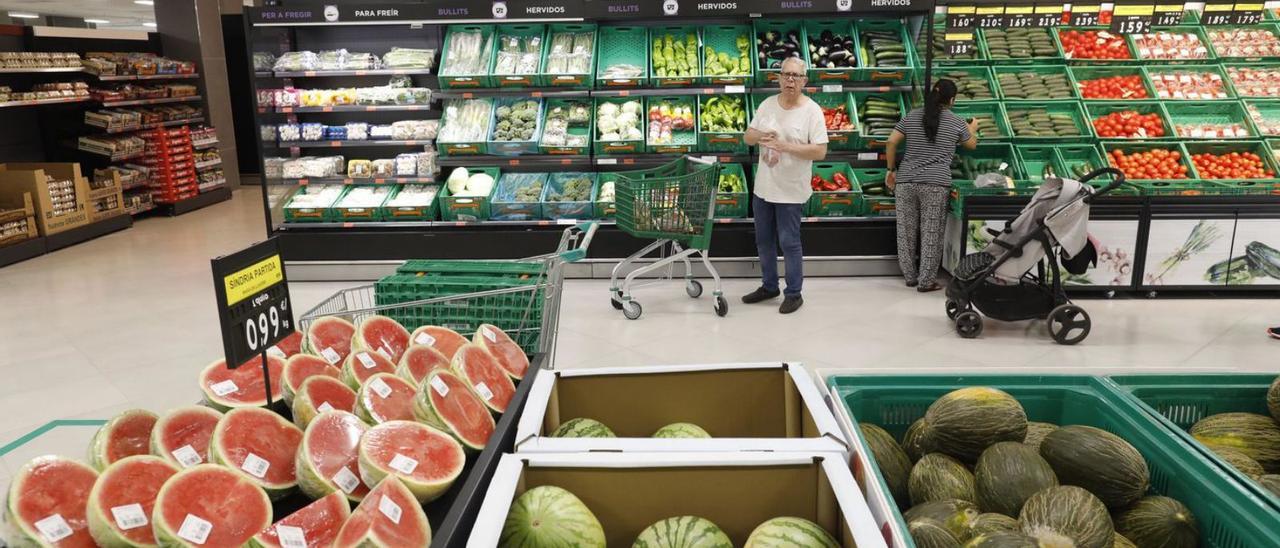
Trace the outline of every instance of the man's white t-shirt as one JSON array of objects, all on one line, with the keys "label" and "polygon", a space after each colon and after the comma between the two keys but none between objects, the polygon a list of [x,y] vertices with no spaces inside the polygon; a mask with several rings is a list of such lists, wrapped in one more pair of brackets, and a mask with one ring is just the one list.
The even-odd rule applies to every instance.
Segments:
[{"label": "man's white t-shirt", "polygon": [[[802,95],[797,106],[789,110],[782,108],[777,94],[763,101],[756,112],[749,127],[764,132],[775,131],[782,142],[801,144],[826,144],[828,140],[823,114],[820,106],[808,97]],[[772,203],[795,204],[806,202],[812,193],[810,184],[812,161],[789,154],[779,154],[778,160],[772,165],[766,161],[766,156],[773,152],[761,147],[761,157],[757,165],[758,169],[754,187],[754,194],[764,200]]]}]

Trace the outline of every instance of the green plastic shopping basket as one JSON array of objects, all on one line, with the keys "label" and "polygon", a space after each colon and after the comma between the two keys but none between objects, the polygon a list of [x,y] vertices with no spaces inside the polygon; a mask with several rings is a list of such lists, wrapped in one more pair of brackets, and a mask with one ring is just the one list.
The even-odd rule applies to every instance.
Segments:
[{"label": "green plastic shopping basket", "polygon": [[634,237],[676,241],[691,249],[708,250],[715,217],[713,213],[718,187],[718,178],[721,167],[718,162],[706,163],[684,156],[664,165],[652,169],[619,172],[616,182],[616,220],[619,228]]}]

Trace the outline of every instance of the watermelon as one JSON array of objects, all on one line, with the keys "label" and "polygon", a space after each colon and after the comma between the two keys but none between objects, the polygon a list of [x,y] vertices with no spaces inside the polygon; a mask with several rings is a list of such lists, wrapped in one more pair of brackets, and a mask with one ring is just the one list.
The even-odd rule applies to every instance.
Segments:
[{"label": "watermelon", "polygon": [[631,548],[734,548],[731,540],[714,522],[695,516],[677,516],[663,519],[649,526],[641,532]]},{"label": "watermelon", "polygon": [[448,434],[430,426],[412,421],[389,421],[370,428],[360,440],[358,463],[361,477],[367,485],[377,486],[384,478],[390,476],[400,478],[419,502],[424,504],[437,498],[445,492],[461,474],[466,458],[462,446]]},{"label": "watermelon", "polygon": [[1038,451],[1044,438],[1054,431],[1058,429],[1057,425],[1049,423],[1037,422],[1028,422],[1028,428],[1026,436],[1022,442]]},{"label": "watermelon", "polygon": [[1267,473],[1280,473],[1280,425],[1270,417],[1258,414],[1237,412],[1212,415],[1204,418],[1193,425],[1189,431],[1196,439],[1207,445],[1214,445],[1232,448],[1242,452],[1259,463]]},{"label": "watermelon", "polygon": [[1052,468],[1061,484],[1081,486],[1097,496],[1107,507],[1118,510],[1127,507],[1145,494],[1149,487],[1149,468],[1144,458],[1132,445],[1110,432],[1089,426],[1073,425],[1060,428],[1046,436],[1040,447],[1040,454]]},{"label": "watermelon", "polygon": [[977,535],[1006,531],[1014,532],[1019,531],[1019,523],[1015,518],[1002,514],[991,512],[979,514],[973,521],[971,528],[974,534]]},{"label": "watermelon", "polygon": [[411,335],[410,340],[412,345],[430,346],[441,352],[448,359],[452,360],[458,349],[469,342],[466,338],[451,329],[444,327],[427,325],[417,328]]},{"label": "watermelon", "polygon": [[150,520],[159,491],[166,481],[180,470],[176,465],[162,458],[149,455],[140,455],[122,459],[109,466],[99,477],[90,494],[86,512],[91,535],[101,547],[125,547],[155,545],[155,539]]},{"label": "watermelon", "polygon": [[1168,548],[1196,548],[1199,544],[1200,532],[1197,520],[1188,508],[1177,500],[1162,496],[1149,496],[1141,499],[1132,506],[1117,515],[1115,521],[1115,530],[1138,546],[1154,546]]},{"label": "watermelon", "polygon": [[305,431],[311,420],[324,411],[335,410],[350,412],[355,412],[357,394],[340,380],[324,375],[320,375],[306,380],[302,384],[298,393],[295,397],[292,407],[293,423]]},{"label": "watermelon", "polygon": [[330,547],[337,536],[340,529],[351,514],[350,504],[342,493],[335,492],[319,499],[285,518],[274,523],[270,527],[254,536],[249,545],[255,548],[282,548],[287,542],[291,548],[302,544],[308,547]]},{"label": "watermelon", "polygon": [[304,433],[296,426],[279,415],[269,410],[257,408],[243,408],[230,411],[218,422],[210,442],[210,462],[224,465],[246,475],[256,484],[262,487],[272,499],[279,499],[287,495],[296,487],[295,458]]},{"label": "watermelon", "polygon": [[268,354],[283,359],[287,359],[295,355],[302,353],[303,338],[303,334],[297,331],[293,331],[283,339],[268,349]]},{"label": "watermelon", "polygon": [[100,472],[109,465],[125,457],[148,454],[152,431],[158,419],[157,415],[149,411],[140,409],[130,409],[111,419],[98,430],[90,441],[88,463]]},{"label": "watermelon", "polygon": [[614,433],[608,427],[601,423],[592,419],[586,418],[574,418],[559,425],[552,433],[550,437],[571,438],[612,438],[616,437]]},{"label": "watermelon", "polygon": [[900,507],[905,508],[910,501],[909,480],[912,467],[912,462],[902,447],[897,444],[889,433],[879,426],[864,422],[859,424],[859,429],[892,496]]},{"label": "watermelon", "polygon": [[976,503],[974,476],[964,464],[950,456],[940,453],[930,453],[921,458],[911,469],[908,485],[910,499],[913,505],[942,500],[963,500]]},{"label": "watermelon", "polygon": [[425,547],[431,544],[431,528],[426,515],[411,491],[398,479],[393,476],[378,484],[351,514],[340,530],[333,544],[333,548],[376,547]]},{"label": "watermelon", "polygon": [[901,447],[906,453],[912,463],[916,462],[926,454],[930,452],[927,446],[925,423],[922,417],[912,423],[904,434],[902,440]]},{"label": "watermelon", "polygon": [[363,383],[369,378],[376,374],[383,373],[394,374],[396,370],[395,364],[380,353],[363,350],[356,350],[351,353],[343,363],[341,373],[342,380],[351,388],[358,391]]},{"label": "watermelon", "polygon": [[1059,546],[1074,546],[1078,548],[1112,548],[1114,533],[1113,525],[1106,506],[1100,499],[1085,489],[1071,485],[1046,488],[1028,499],[1020,512],[1019,520],[1023,533],[1037,539],[1042,545]]},{"label": "watermelon", "polygon": [[370,488],[359,480],[358,459],[358,445],[369,426],[352,413],[341,411],[327,411],[314,418],[307,427],[295,460],[295,466],[299,488],[309,498],[318,499],[338,491],[343,492],[350,502],[360,502],[367,494]]},{"label": "watermelon", "polygon": [[[201,372],[199,380],[206,402],[213,407],[221,411],[244,407],[263,407],[267,405],[262,368],[261,356],[256,356],[235,369],[228,369],[225,360],[214,361]],[[267,360],[271,383],[271,398],[273,402],[281,399],[282,387],[280,380],[285,361],[268,355]]]},{"label": "watermelon", "polygon": [[282,386],[282,396],[288,406],[292,406],[294,396],[304,381],[313,376],[320,375],[340,378],[341,371],[320,357],[307,354],[297,354],[287,359],[281,380]]},{"label": "watermelon", "polygon": [[222,413],[208,407],[198,406],[187,406],[171,410],[159,419],[154,426],[150,440],[150,454],[161,457],[182,468],[209,462],[208,455],[209,442],[216,426],[222,417]]},{"label": "watermelon", "polygon": [[326,316],[314,320],[307,329],[304,339],[304,352],[322,357],[332,365],[337,366],[343,362],[351,352],[352,341],[355,331],[355,326],[348,320],[335,316]]},{"label": "watermelon", "polygon": [[385,316],[377,315],[371,315],[360,320],[352,340],[352,350],[366,350],[381,353],[393,363],[398,363],[403,354],[410,344],[410,333],[400,324],[395,320]]},{"label": "watermelon", "polygon": [[1262,486],[1276,496],[1280,498],[1280,475],[1272,474],[1267,474],[1260,477],[1258,481]]},{"label": "watermelon", "polygon": [[1031,537],[1016,531],[999,531],[977,535],[962,546],[966,548],[1040,548],[1046,546],[1041,544]]},{"label": "watermelon", "polygon": [[966,542],[973,535],[973,525],[979,514],[977,507],[971,502],[959,500],[948,500],[946,501],[934,501],[914,506],[903,514],[903,518],[909,523],[919,520],[933,520],[945,527],[959,542]]},{"label": "watermelon", "polygon": [[464,381],[449,370],[437,370],[431,372],[413,400],[413,412],[414,418],[451,434],[469,451],[482,451],[495,429],[495,422],[487,407]]},{"label": "watermelon", "polygon": [[472,342],[480,345],[494,355],[500,365],[513,379],[518,381],[523,378],[530,364],[528,357],[518,343],[498,327],[490,324],[482,324],[477,330],[473,337]]},{"label": "watermelon", "polygon": [[490,409],[499,414],[503,413],[516,392],[515,386],[511,379],[493,356],[481,346],[468,343],[459,348],[451,361],[451,368],[472,387]]},{"label": "watermelon", "polygon": [[1266,395],[1266,401],[1269,413],[1275,422],[1280,423],[1280,376],[1270,385]]},{"label": "watermelon", "polygon": [[969,387],[953,391],[943,396],[930,405],[924,417],[926,434],[932,450],[946,453],[968,463],[974,463],[984,450],[992,444],[1002,441],[1024,441],[1027,430],[1027,418],[1024,410],[1018,401],[1010,395],[998,389],[987,387]]},{"label": "watermelon", "polygon": [[712,436],[699,426],[691,423],[674,423],[662,427],[655,432],[652,437],[657,438],[711,438]]},{"label": "watermelon", "polygon": [[246,475],[221,466],[202,464],[179,472],[164,483],[157,496],[152,517],[153,531],[158,544],[162,546],[183,547],[201,546],[212,547],[228,547],[245,545],[256,534],[270,526],[272,521],[272,506],[265,492]]},{"label": "watermelon", "polygon": [[396,374],[412,382],[415,386],[419,386],[432,371],[439,369],[448,370],[452,361],[434,347],[419,345],[415,345],[408,348],[400,359],[396,369]]},{"label": "watermelon", "polygon": [[378,424],[394,420],[414,420],[413,410],[416,388],[408,381],[391,373],[378,373],[368,378],[361,386],[357,394],[356,415],[370,424]]},{"label": "watermelon", "polygon": [[1114,538],[1113,548],[1139,548],[1137,545],[1122,535],[1117,532]]},{"label": "watermelon", "polygon": [[976,485],[976,502],[984,512],[993,512],[1012,517],[1019,515],[1022,506],[1029,497],[1043,489],[1058,485],[1058,479],[1051,466],[1040,455],[1036,449],[1024,443],[1014,442],[1001,442],[991,446],[980,457],[974,470]]},{"label": "watermelon", "polygon": [[778,517],[766,521],[757,526],[751,533],[746,541],[745,548],[799,547],[814,548],[837,548],[841,545],[831,534],[820,526],[806,519],[795,517]]},{"label": "watermelon", "polygon": [[539,548],[561,546],[576,546],[580,548],[606,547],[606,539],[603,528],[597,518],[581,500],[569,491],[555,486],[545,485],[529,489],[516,498],[509,510],[500,536],[499,545],[505,548]]},{"label": "watermelon", "polygon": [[1265,471],[1259,463],[1243,452],[1233,448],[1212,444],[1206,444],[1206,447],[1221,459],[1241,473],[1252,479],[1256,480],[1265,474]]},{"label": "watermelon", "polygon": [[961,544],[954,534],[942,523],[935,519],[922,518],[908,521],[908,532],[917,548],[959,548]]},{"label": "watermelon", "polygon": [[6,529],[4,537],[10,546],[50,546],[55,544],[60,547],[95,547],[86,517],[86,506],[99,473],[87,465],[63,457],[45,456],[34,459],[23,466],[10,482],[2,524]]}]

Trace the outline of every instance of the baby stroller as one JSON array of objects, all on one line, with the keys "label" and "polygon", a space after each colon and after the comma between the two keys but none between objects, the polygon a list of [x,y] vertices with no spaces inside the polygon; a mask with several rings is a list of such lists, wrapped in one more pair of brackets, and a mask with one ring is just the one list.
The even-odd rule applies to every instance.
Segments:
[{"label": "baby stroller", "polygon": [[[1123,172],[1109,167],[1091,172],[1079,181],[1056,178],[1047,178],[1018,216],[1007,223],[1003,231],[990,230],[993,240],[985,249],[962,257],[946,290],[946,311],[961,338],[976,338],[983,332],[983,317],[977,312],[1001,321],[1046,319],[1051,337],[1059,344],[1072,345],[1083,341],[1091,330],[1091,320],[1086,311],[1072,303],[1063,290],[1060,268],[1064,268],[1074,274],[1083,274],[1090,264],[1096,264],[1096,252],[1087,233],[1090,203],[1097,197],[1105,194],[1124,183]],[[1114,179],[1108,186],[1096,191],[1085,183],[1101,175],[1111,175]]]}]

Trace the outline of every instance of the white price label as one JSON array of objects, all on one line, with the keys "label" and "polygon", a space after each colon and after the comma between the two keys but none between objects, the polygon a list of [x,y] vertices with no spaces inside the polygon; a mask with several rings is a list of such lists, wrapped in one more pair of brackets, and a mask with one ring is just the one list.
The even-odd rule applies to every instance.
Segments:
[{"label": "white price label", "polygon": [[824,93],[836,93],[843,92],[843,84],[825,84],[821,86]]},{"label": "white price label", "polygon": [[282,359],[286,358],[287,356],[284,351],[277,346],[273,346],[267,349],[267,355],[275,357]]},{"label": "white price label", "polygon": [[237,385],[231,380],[226,380],[214,384],[210,387],[214,394],[220,397],[228,395],[237,392],[239,389]]},{"label": "white price label", "polygon": [[570,226],[578,224],[579,221],[575,219],[557,219],[556,222],[557,225],[566,226]]},{"label": "white price label", "polygon": [[491,401],[494,395],[490,389],[482,382],[476,384],[475,387],[476,392],[486,401]]},{"label": "white price label", "polygon": [[60,514],[54,514],[35,522],[35,526],[46,541],[51,543],[59,541],[72,535],[73,532],[70,526]]},{"label": "white price label", "polygon": [[117,525],[121,530],[128,530],[144,526],[148,524],[147,516],[139,503],[113,507],[111,509],[112,514]]},{"label": "white price label", "polygon": [[341,361],[341,356],[335,351],[331,348],[327,347],[320,352],[321,356],[332,365],[334,365]]},{"label": "white price label", "polygon": [[392,360],[392,356],[385,346],[377,349],[377,353],[381,354],[385,358],[388,360]]},{"label": "white price label", "polygon": [[370,387],[379,397],[384,399],[390,396],[392,392],[391,387],[384,382],[381,378],[374,378],[370,383]]},{"label": "white price label", "polygon": [[335,408],[328,402],[322,402],[320,406],[317,408],[320,413],[331,411]]},{"label": "white price label", "polygon": [[212,530],[212,523],[194,515],[188,514],[179,529],[178,534],[179,537],[192,542],[198,545],[204,544]]},{"label": "white price label", "polygon": [[348,494],[353,493],[360,484],[360,479],[346,467],[342,467],[332,478],[335,484],[344,492]]},{"label": "white price label", "polygon": [[878,153],[872,152],[868,152],[866,153],[858,153],[857,157],[859,161],[876,161],[879,157]]},{"label": "white price label", "polygon": [[277,525],[276,530],[280,546],[283,548],[308,548],[308,545],[304,530],[297,527],[285,525]]},{"label": "white price label", "polygon": [[745,93],[746,89],[744,85],[729,85],[724,87],[724,93],[729,94],[738,94]]},{"label": "white price label", "polygon": [[483,336],[491,342],[497,343],[497,337],[495,332],[490,328],[486,327],[482,329]]},{"label": "white price label", "polygon": [[436,342],[436,339],[432,336],[425,332],[421,332],[416,336],[414,340],[416,344],[431,346]]},{"label": "white price label", "polygon": [[617,164],[617,158],[597,158],[597,165],[613,165]]},{"label": "white price label", "polygon": [[365,368],[370,369],[375,368],[377,364],[374,360],[368,353],[364,352],[359,352],[356,356],[358,360],[362,363]]},{"label": "white price label", "polygon": [[402,513],[402,510],[399,505],[386,496],[382,496],[378,504],[379,511],[394,523],[399,524]]},{"label": "white price label", "polygon": [[448,396],[449,388],[440,376],[437,375],[431,378],[430,383],[433,389],[442,397]]},{"label": "white price label", "polygon": [[404,474],[412,474],[419,464],[417,460],[405,456],[401,454],[397,453],[393,457],[389,464],[391,468]]},{"label": "white price label", "polygon": [[185,445],[171,452],[174,457],[185,469],[203,462],[202,458],[196,450],[189,445]]},{"label": "white price label", "polygon": [[271,465],[268,461],[252,453],[249,453],[242,464],[241,469],[253,476],[262,479]]}]

